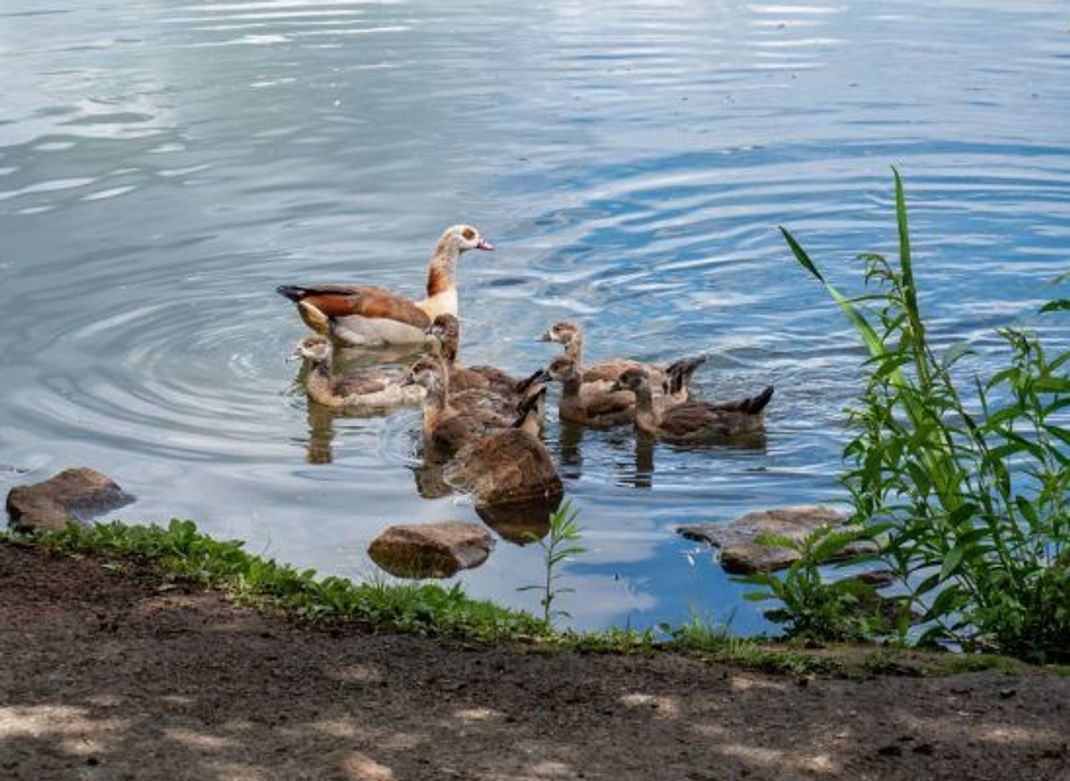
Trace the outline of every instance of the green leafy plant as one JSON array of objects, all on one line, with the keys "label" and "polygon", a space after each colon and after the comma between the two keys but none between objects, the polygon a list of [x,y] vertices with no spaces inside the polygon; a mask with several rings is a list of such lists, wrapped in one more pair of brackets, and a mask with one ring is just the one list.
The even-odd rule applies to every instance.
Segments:
[{"label": "green leafy plant", "polygon": [[571,503],[567,501],[550,516],[548,533],[543,539],[529,533],[529,538],[540,546],[544,560],[544,575],[543,582],[519,587],[517,591],[541,591],[540,604],[543,610],[542,621],[547,628],[552,627],[554,617],[571,617],[567,611],[553,609],[553,605],[560,595],[573,592],[572,588],[558,585],[560,574],[557,570],[560,564],[570,558],[585,552],[585,548],[576,544],[581,538],[581,529],[578,523],[579,511],[572,508]]},{"label": "green leafy plant", "polygon": [[[852,497],[855,523],[889,522],[891,530],[883,556],[909,590],[906,600],[928,626],[921,641],[950,641],[966,648],[993,648],[1036,661],[1070,659],[1070,516],[1066,500],[1070,489],[1070,431],[1058,421],[1070,403],[1069,352],[1051,354],[1031,332],[1010,328],[999,331],[1008,354],[1005,367],[987,377],[963,378],[960,362],[970,351],[958,345],[938,355],[929,340],[919,306],[902,181],[894,171],[900,257],[894,263],[878,253],[862,255],[869,293],[849,299],[831,285],[792,235],[781,229],[797,261],[821,282],[857,330],[868,351],[865,392],[849,414],[854,436],[844,450],[848,468],[843,480]],[[1070,306],[1064,298],[1043,306],[1041,313],[1061,312]]]},{"label": "green leafy plant", "polygon": [[778,546],[796,551],[800,555],[784,573],[758,573],[742,577],[741,581],[762,587],[745,595],[751,601],[779,600],[781,606],[766,613],[768,618],[785,624],[787,636],[812,640],[857,642],[887,633],[891,627],[881,609],[881,601],[873,585],[855,577],[827,580],[821,569],[835,561],[847,560],[854,565],[864,557],[850,554],[851,548],[861,542],[870,542],[888,528],[880,525],[858,526],[847,529],[819,528],[800,541],[775,535],[760,535],[756,541],[760,544]]}]

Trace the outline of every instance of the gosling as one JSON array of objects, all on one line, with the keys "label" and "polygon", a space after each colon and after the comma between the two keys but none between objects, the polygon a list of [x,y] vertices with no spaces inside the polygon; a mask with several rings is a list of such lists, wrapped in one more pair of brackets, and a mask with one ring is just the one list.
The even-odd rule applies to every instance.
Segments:
[{"label": "gosling", "polygon": [[432,454],[452,454],[471,440],[497,429],[509,428],[514,420],[475,404],[458,410],[449,394],[449,376],[442,360],[434,355],[419,360],[410,367],[402,380],[402,386],[416,385],[424,389],[426,393],[423,405],[422,431],[425,449]]},{"label": "gosling", "polygon": [[457,393],[473,389],[485,390],[506,397],[521,397],[526,396],[534,380],[534,375],[524,379],[515,378],[497,367],[485,365],[463,367],[457,363],[460,341],[460,325],[458,320],[453,314],[443,314],[436,317],[428,332],[436,341],[439,353],[445,362],[450,376],[450,387],[452,392]]},{"label": "gosling", "polygon": [[375,412],[392,410],[399,407],[420,404],[427,393],[421,386],[401,386],[402,371],[377,368],[351,369],[337,375],[333,373],[333,348],[330,340],[322,336],[312,336],[300,341],[293,354],[305,360],[309,368],[304,381],[305,390],[311,400],[329,409],[344,412]]},{"label": "gosling", "polygon": [[659,410],[653,399],[648,375],[641,369],[631,369],[624,372],[612,387],[615,391],[632,393],[636,399],[635,424],[636,430],[671,443],[682,444],[702,443],[736,437],[760,431],[764,427],[765,410],[775,390],[770,385],[756,396],[728,402],[711,403],[692,401]]},{"label": "gosling", "polygon": [[485,507],[545,500],[560,496],[563,491],[562,483],[546,447],[537,436],[542,403],[547,389],[543,388],[525,401],[519,417],[510,428],[491,432],[471,440],[460,449],[445,470],[444,477],[450,485],[472,494],[477,505]]},{"label": "gosling", "polygon": [[655,397],[663,395],[669,396],[671,405],[688,401],[690,380],[696,368],[707,360],[704,356],[682,359],[664,367],[623,358],[611,358],[586,367],[582,363],[582,353],[584,333],[580,325],[570,321],[558,321],[539,337],[540,341],[561,343],[565,349],[565,356],[574,361],[579,368],[583,385],[595,385],[607,392],[624,371],[637,368],[645,370],[650,378],[652,390]]}]

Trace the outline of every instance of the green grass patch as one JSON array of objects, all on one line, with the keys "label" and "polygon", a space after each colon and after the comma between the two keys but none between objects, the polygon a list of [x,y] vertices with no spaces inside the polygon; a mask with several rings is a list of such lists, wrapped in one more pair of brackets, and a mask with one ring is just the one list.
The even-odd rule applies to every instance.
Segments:
[{"label": "green grass patch", "polygon": [[173,519],[167,527],[131,525],[115,522],[86,526],[70,524],[62,531],[38,534],[28,539],[57,554],[91,554],[110,559],[136,560],[146,564],[157,576],[221,590],[240,601],[272,603],[303,619],[347,621],[395,631],[458,636],[487,642],[538,637],[546,633],[544,623],[525,612],[510,610],[466,596],[459,586],[447,588],[431,584],[357,583],[340,577],[318,577],[314,569],[301,570],[247,553],[241,541],[218,541],[198,531],[193,521]]},{"label": "green grass patch", "polygon": [[220,541],[198,531],[193,521],[173,519],[166,527],[154,525],[129,525],[116,521],[89,526],[70,524],[62,531],[30,534],[1,533],[0,539],[34,545],[58,555],[91,556],[103,559],[106,566],[120,567],[137,564],[165,582],[182,582],[223,591],[238,602],[277,607],[298,618],[315,622],[352,622],[371,629],[453,637],[483,643],[517,643],[546,652],[567,651],[617,654],[678,652],[750,669],[796,675],[839,672],[836,663],[787,648],[781,649],[731,635],[727,629],[694,618],[682,627],[640,631],[614,628],[598,632],[557,631],[542,617],[468,597],[459,585],[414,584],[379,581],[360,583],[337,577],[318,577],[314,569],[301,570],[247,553],[241,541]]}]

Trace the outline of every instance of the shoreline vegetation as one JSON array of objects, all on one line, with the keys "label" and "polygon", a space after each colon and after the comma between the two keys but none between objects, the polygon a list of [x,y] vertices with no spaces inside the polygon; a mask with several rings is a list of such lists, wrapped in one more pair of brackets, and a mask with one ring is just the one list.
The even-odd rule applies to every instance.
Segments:
[{"label": "shoreline vegetation", "polygon": [[[898,170],[893,168],[898,240],[898,260],[874,253],[861,254],[866,290],[849,298],[831,284],[791,233],[781,230],[797,262],[822,284],[856,330],[869,356],[863,365],[864,391],[847,413],[851,438],[845,448],[842,481],[854,510],[847,529],[819,530],[802,544],[770,538],[766,543],[794,547],[803,555],[782,576],[758,575],[748,579],[763,588],[751,598],[780,600],[782,606],[775,614],[790,636],[827,640],[895,639],[898,643],[945,644],[971,651],[989,649],[1034,662],[1070,662],[1070,429],[1066,424],[1070,400],[1070,352],[1045,347],[1037,333],[1018,327],[999,328],[1001,365],[980,370],[966,366],[971,345],[958,343],[939,350],[931,337],[920,308],[903,185]],[[900,593],[877,600],[873,585],[849,579],[827,580],[820,571],[858,540],[879,541],[876,553],[847,562],[876,561],[889,570]],[[1047,301],[1035,314],[1041,318],[1070,310],[1070,298]]]},{"label": "shoreline vegetation", "polygon": [[359,583],[335,576],[317,577],[314,570],[302,570],[245,552],[241,540],[220,541],[198,531],[193,521],[174,519],[167,525],[130,525],[117,521],[87,526],[71,523],[64,530],[0,534],[0,545],[34,548],[55,556],[92,560],[115,573],[147,576],[163,588],[176,584],[221,593],[236,604],[277,611],[303,625],[325,627],[348,625],[369,632],[411,634],[480,645],[512,647],[524,651],[622,655],[678,654],[753,671],[805,678],[816,677],[858,678],[879,674],[918,676],[948,675],[989,670],[1012,674],[1038,668],[1062,676],[1070,676],[1070,667],[1051,665],[1037,668],[1009,657],[992,654],[959,654],[901,646],[744,638],[732,635],[729,628],[710,624],[697,615],[679,627],[660,626],[657,630],[612,629],[597,631],[560,630],[536,615],[468,597],[459,586],[377,582]]}]

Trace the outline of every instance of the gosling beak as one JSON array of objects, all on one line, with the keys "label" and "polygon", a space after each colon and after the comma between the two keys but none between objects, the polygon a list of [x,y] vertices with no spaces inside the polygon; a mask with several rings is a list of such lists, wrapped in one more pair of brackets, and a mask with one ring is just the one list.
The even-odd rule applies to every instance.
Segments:
[{"label": "gosling beak", "polygon": [[476,247],[477,249],[485,251],[493,251],[495,247],[484,238],[480,237],[477,242]]},{"label": "gosling beak", "polygon": [[302,360],[303,356],[300,349],[295,349],[287,356],[286,360],[288,363],[297,361]]},{"label": "gosling beak", "polygon": [[554,341],[553,335],[550,331],[546,331],[538,337],[537,337],[536,341],[545,342],[550,342]]},{"label": "gosling beak", "polygon": [[618,380],[611,386],[610,391],[612,393],[627,390]]}]

